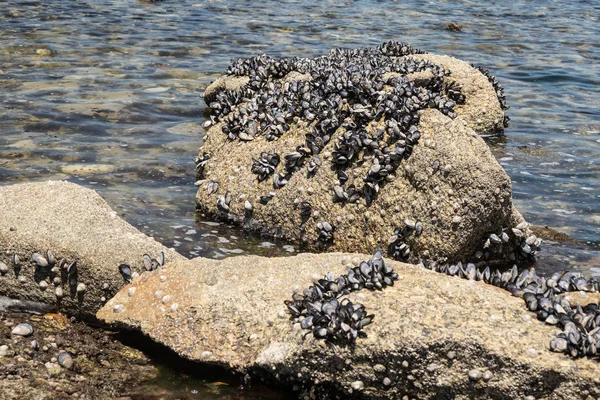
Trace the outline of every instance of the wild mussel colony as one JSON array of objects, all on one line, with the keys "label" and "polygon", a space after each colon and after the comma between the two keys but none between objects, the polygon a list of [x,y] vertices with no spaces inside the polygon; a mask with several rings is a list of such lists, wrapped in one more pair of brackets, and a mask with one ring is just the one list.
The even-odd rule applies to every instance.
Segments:
[{"label": "wild mussel colony", "polygon": [[[421,135],[417,128],[422,110],[433,107],[453,119],[456,115],[453,107],[466,101],[459,85],[444,83],[444,78],[451,72],[430,62],[401,57],[425,52],[397,42],[387,42],[375,48],[355,49],[334,49],[327,55],[311,58],[276,59],[265,55],[232,61],[227,74],[248,77],[250,82],[237,90],[221,90],[205,99],[209,105],[210,117],[205,123],[205,127],[220,124],[220,129],[230,140],[249,141],[261,136],[270,141],[276,140],[286,133],[294,123],[306,123],[309,129],[305,143],[288,154],[281,155],[274,152],[260,152],[249,166],[259,182],[272,178],[273,191],[282,188],[306,163],[309,176],[314,175],[321,165],[320,152],[331,140],[335,140],[332,157],[338,180],[332,189],[333,202],[355,203],[362,199],[368,207],[386,182],[393,180],[393,175],[402,161],[410,156]],[[347,170],[357,162],[366,162],[362,154],[370,154],[371,164],[363,179],[363,184],[348,182]],[[336,226],[329,221],[320,221],[315,227],[318,241],[325,246],[333,240]],[[415,85],[406,75],[431,70],[432,76],[424,86]],[[231,192],[217,196],[217,210],[226,214],[230,212]],[[495,78],[483,70],[494,87],[501,105],[506,109],[503,89]],[[202,181],[209,154],[203,153],[196,161],[198,179]],[[313,205],[305,201],[296,205],[304,222],[308,221]],[[218,193],[219,182],[209,181],[206,187],[208,194]],[[266,205],[275,195],[275,191],[260,196],[259,204]],[[255,205],[246,199],[244,206],[247,217],[252,215]],[[385,120],[385,129],[367,129],[369,124]],[[282,160],[286,162],[284,172],[275,172]]]},{"label": "wild mussel colony", "polygon": [[[231,140],[250,141],[261,135],[270,141],[278,139],[288,131],[293,123],[304,121],[310,129],[304,145],[285,155],[261,152],[249,167],[260,182],[272,177],[273,190],[281,188],[308,162],[308,175],[316,173],[321,164],[319,153],[332,139],[336,140],[332,157],[338,180],[332,192],[333,201],[353,203],[363,198],[368,206],[403,160],[409,158],[421,135],[417,128],[421,111],[432,107],[453,119],[456,115],[454,107],[465,102],[460,86],[444,84],[444,79],[450,72],[432,63],[401,57],[425,52],[397,42],[387,42],[375,48],[359,49],[334,49],[328,55],[312,58],[275,59],[266,55],[232,61],[227,74],[250,77],[249,83],[237,91],[221,90],[209,99],[210,118],[204,127],[221,124],[221,131]],[[505,272],[476,266],[472,263],[441,265],[427,261],[420,261],[425,268],[450,275],[482,281],[503,288],[524,299],[529,310],[536,312],[540,320],[564,329],[550,344],[551,350],[576,356],[597,356],[600,343],[600,311],[597,304],[574,308],[559,294],[570,291],[599,291],[598,281],[569,272],[546,278],[538,276],[532,268],[519,273],[516,266]],[[301,293],[296,293],[286,304],[292,317],[317,338],[333,341],[352,341],[364,334],[363,330],[375,317],[366,313],[364,306],[341,298],[346,294],[364,288],[379,290],[392,285],[397,276],[378,251],[371,260],[364,262],[337,278],[329,274]],[[542,241],[534,236],[524,237],[524,227],[518,227],[509,232],[491,233],[474,257],[480,265],[510,240],[518,240],[519,250],[512,259],[516,262],[533,261]],[[390,238],[388,253],[395,258],[404,260],[411,251],[402,240],[409,234],[422,235],[422,224],[410,221]],[[372,163],[364,178],[362,187],[347,184],[347,171],[363,152],[372,154]],[[335,228],[328,221],[316,224],[319,241],[332,241]],[[406,77],[409,73],[431,70],[433,77],[423,86],[417,86]],[[503,90],[498,81],[483,68],[478,68],[488,79],[494,88],[502,108],[507,109]],[[231,194],[218,196],[217,205],[221,211],[228,212]],[[205,153],[195,161],[200,180],[209,155]],[[302,216],[310,216],[311,204],[304,202],[298,205]],[[385,120],[385,129],[367,130],[369,123]],[[219,183],[210,181],[206,189],[211,193],[217,193]],[[271,192],[261,198],[260,204],[266,205],[275,193]],[[285,160],[285,173],[275,173],[281,159]],[[245,211],[250,214],[255,206],[246,200]],[[343,133],[335,137],[340,127]]]},{"label": "wild mussel colony", "polygon": [[[83,296],[87,289],[85,283],[79,281],[78,276],[77,260],[69,261],[64,258],[57,260],[52,252],[49,250],[44,253],[33,253],[31,257],[35,270],[34,276],[41,291],[47,291],[50,285],[54,285],[54,291],[58,302],[65,296],[63,287],[65,282],[70,291],[71,297],[79,296]],[[21,259],[17,253],[13,253],[10,259],[14,274],[19,283],[25,283],[27,279],[26,275],[21,273],[23,269],[27,267],[29,263]],[[4,263],[0,261],[0,274],[5,275],[9,273],[9,267]]]},{"label": "wild mussel colony", "polygon": [[[334,49],[328,55],[312,58],[275,59],[265,55],[233,61],[228,70],[228,75],[249,76],[249,83],[237,91],[222,90],[208,103],[211,114],[204,127],[222,123],[221,130],[231,140],[250,141],[261,135],[270,141],[276,140],[286,133],[295,121],[302,120],[312,127],[304,145],[285,155],[263,152],[256,156],[250,168],[260,182],[272,177],[274,190],[280,189],[308,162],[308,174],[315,174],[321,164],[319,154],[341,127],[345,131],[337,140],[332,155],[339,183],[333,187],[333,201],[354,203],[363,197],[369,205],[402,160],[410,156],[420,137],[418,129],[419,112],[427,107],[436,108],[451,118],[457,117],[453,107],[465,100],[458,86],[442,84],[449,71],[430,62],[398,58],[408,55],[425,53],[402,43],[389,42],[375,48],[359,49]],[[293,318],[303,318],[301,326],[312,331],[316,338],[354,340],[373,319],[373,315],[367,315],[363,305],[339,299],[341,295],[364,288],[384,288],[392,284],[397,275],[385,263],[379,250],[372,259],[336,279],[330,274],[302,294],[294,294],[294,301],[286,303]],[[346,171],[363,151],[374,156],[361,188],[346,184],[348,177]],[[327,220],[315,225],[320,242],[332,242],[335,229]],[[432,71],[433,77],[425,87],[415,86],[405,75],[426,70]],[[228,213],[231,195],[227,193],[218,197],[217,208]],[[367,125],[384,118],[387,127],[370,134],[367,130]],[[200,180],[209,157],[206,153],[195,161]],[[303,221],[307,220],[312,208],[307,201],[299,206]],[[207,187],[210,195],[218,190],[218,183],[211,181]],[[285,174],[275,173],[283,157],[285,161]],[[259,200],[265,205],[275,194],[270,192]],[[299,74],[298,79],[282,80],[292,72]],[[254,206],[246,200],[245,211],[251,213]],[[388,78],[383,77],[389,72],[397,74]]]},{"label": "wild mussel colony", "polygon": [[[205,124],[205,128],[221,122],[221,130],[231,140],[250,141],[261,135],[270,141],[279,139],[295,121],[301,120],[310,125],[311,133],[307,134],[305,144],[286,155],[263,152],[257,156],[249,167],[261,182],[272,176],[274,191],[286,185],[293,174],[308,162],[308,174],[314,174],[321,165],[319,154],[340,127],[346,131],[337,139],[332,156],[339,183],[333,189],[334,201],[353,203],[363,198],[369,205],[402,160],[410,156],[421,135],[417,128],[420,111],[426,108],[436,108],[449,117],[455,118],[454,106],[466,100],[457,85],[444,85],[443,78],[449,74],[447,70],[430,62],[398,58],[407,55],[424,53],[407,45],[389,41],[376,48],[360,49],[334,49],[328,55],[312,58],[275,59],[265,55],[233,61],[227,74],[250,77],[249,83],[237,91],[222,90],[209,100],[210,118]],[[346,171],[364,150],[373,155],[371,167],[363,178],[363,187],[346,186],[348,178]],[[433,77],[425,87],[415,86],[405,75],[426,70],[432,71]],[[317,230],[322,240],[330,240],[335,229],[325,220]],[[386,128],[369,134],[366,125],[385,118]],[[196,160],[199,179],[203,178],[203,171],[210,155],[204,154]],[[227,194],[218,198],[218,208],[226,212],[229,207]],[[285,173],[276,173],[276,167],[285,159]],[[217,182],[210,182],[207,188],[213,194],[218,188]],[[260,200],[265,205],[274,196],[271,192]],[[282,79],[293,72],[299,80]],[[254,205],[246,203],[246,210],[251,211]],[[383,76],[391,72],[396,74],[388,78]],[[310,209],[310,204],[305,204],[301,209]]]},{"label": "wild mussel colony", "polygon": [[374,315],[367,315],[364,305],[359,303],[354,303],[343,296],[363,289],[380,290],[393,285],[398,276],[390,264],[384,262],[382,250],[378,250],[369,261],[364,261],[352,268],[347,273],[336,278],[330,272],[301,293],[294,293],[291,301],[284,301],[294,321],[300,321],[301,328],[311,331],[314,337],[331,341],[350,342],[356,340],[359,335],[364,335],[363,329],[373,321]]},{"label": "wild mussel colony", "polygon": [[[537,276],[534,268],[526,269],[519,273],[517,266],[503,272],[497,269],[492,271],[489,266],[479,267],[472,263],[440,264],[428,261],[422,261],[418,264],[430,270],[465,279],[480,281],[505,289],[513,295],[524,299],[528,310],[537,313],[537,319],[563,329],[550,343],[550,350],[567,354],[573,357],[598,357],[600,344],[600,304],[590,304],[584,307],[578,306],[573,308],[565,297],[560,294],[577,291],[590,292],[600,292],[600,282],[594,278],[586,278],[575,272],[555,273],[550,277]],[[382,290],[389,286],[393,286],[398,277],[389,263],[385,263],[381,250],[378,250],[369,261],[364,261],[336,279],[330,272],[301,293],[293,293],[292,300],[284,301],[294,321],[299,321],[303,329],[311,330],[315,338],[331,341],[351,342],[364,335],[363,328],[373,321],[374,315],[367,315],[364,305],[340,298],[349,293],[363,289]]]},{"label": "wild mussel colony", "polygon": [[[65,295],[64,288],[68,288],[72,298],[77,297],[81,299],[88,289],[85,283],[79,280],[78,267],[78,260],[76,259],[70,262],[65,258],[57,259],[50,249],[45,252],[36,252],[31,255],[31,262],[35,268],[34,277],[40,290],[45,291],[53,284],[56,299],[60,302]],[[15,251],[10,258],[10,263],[12,267],[14,275],[19,283],[23,283],[27,282],[27,277],[22,272],[24,268],[28,268],[30,263],[27,259],[22,259]],[[152,271],[164,266],[165,260],[164,254],[162,251],[157,258],[153,258],[145,253],[142,258],[144,266],[147,271]],[[129,282],[137,275],[128,264],[120,264],[117,268],[125,282]],[[10,269],[7,264],[0,262],[0,275],[4,276],[9,273]],[[108,290],[108,284],[104,283],[103,289]],[[107,300],[105,296],[100,299],[103,303]]]},{"label": "wild mussel colony", "polygon": [[[143,254],[142,259],[146,271],[154,271],[165,265],[165,257],[164,252],[161,251],[157,258],[153,258],[149,255],[147,253]],[[119,272],[125,281],[125,282],[129,283],[138,273],[132,272],[131,265],[125,264],[120,264],[118,267]]]},{"label": "wild mussel colony", "polygon": [[577,291],[590,292],[600,292],[600,282],[595,278],[586,278],[575,272],[555,273],[550,277],[536,275],[535,268],[524,269],[520,274],[516,265],[510,269],[503,272],[497,269],[492,271],[489,266],[477,267],[472,263],[440,264],[422,260],[419,264],[428,269],[449,275],[472,280],[481,281],[507,290],[514,296],[522,298],[525,302],[528,310],[537,313],[537,318],[547,324],[563,328],[561,332],[550,343],[550,349],[556,352],[565,353],[573,357],[579,357],[583,356],[594,357],[599,356],[600,340],[600,304],[589,304],[584,307],[578,306],[573,308],[565,297],[560,294]]}]

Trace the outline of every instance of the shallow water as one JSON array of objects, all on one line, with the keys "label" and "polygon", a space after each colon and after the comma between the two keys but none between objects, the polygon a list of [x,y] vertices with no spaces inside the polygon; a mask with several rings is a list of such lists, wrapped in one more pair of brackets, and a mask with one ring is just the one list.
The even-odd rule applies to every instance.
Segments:
[{"label": "shallow water", "polygon": [[[594,1],[555,2],[517,0],[496,5],[474,1],[434,1],[280,2],[189,1],[81,0],[65,2],[37,1],[0,1],[0,185],[63,178],[97,190],[128,222],[186,255],[218,258],[236,254],[286,255],[298,251],[292,246],[248,236],[228,226],[201,220],[194,214],[194,158],[201,143],[204,106],[201,96],[203,89],[226,69],[230,59],[264,52],[274,56],[313,56],[333,48],[374,46],[388,40],[400,40],[431,52],[447,54],[490,68],[506,89],[512,122],[504,138],[488,141],[494,153],[512,178],[515,205],[534,224],[551,226],[569,234],[577,243],[546,244],[537,267],[546,272],[569,268],[600,276],[600,39],[600,6]],[[463,32],[451,32],[444,27],[453,20],[463,26]]]}]

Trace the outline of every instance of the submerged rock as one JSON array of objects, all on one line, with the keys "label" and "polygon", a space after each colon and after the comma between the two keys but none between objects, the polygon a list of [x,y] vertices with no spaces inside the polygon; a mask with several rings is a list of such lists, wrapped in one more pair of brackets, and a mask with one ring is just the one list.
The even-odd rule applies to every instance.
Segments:
[{"label": "submerged rock", "polygon": [[145,235],[119,217],[97,193],[72,183],[60,181],[53,181],[0,187],[0,262],[8,267],[8,271],[0,275],[0,296],[5,296],[19,301],[0,300],[0,306],[10,310],[36,311],[45,308],[39,303],[53,305],[57,309],[93,318],[98,309],[124,285],[125,281],[119,266],[127,263],[133,271],[144,272],[143,254],[148,253],[158,257],[162,251],[168,261],[185,259],[180,255]]},{"label": "submerged rock", "polygon": [[[334,50],[329,56],[296,60],[275,60],[265,56],[232,63],[229,73],[205,90],[205,100],[212,111],[204,144],[197,159],[199,189],[196,197],[198,208],[208,216],[236,221],[247,228],[318,249],[371,252],[387,245],[405,244],[397,258],[414,261],[422,257],[450,261],[473,259],[479,250],[485,258],[500,258],[519,253],[520,240],[512,236],[511,229],[524,220],[512,205],[510,178],[497,162],[478,133],[491,133],[503,128],[504,113],[495,89],[486,76],[465,62],[445,56],[422,54],[409,47],[398,48],[392,43],[373,49],[350,51]],[[486,254],[483,247],[490,232],[500,236],[505,231],[511,236],[499,253]],[[417,234],[406,234],[406,220],[420,224]]]},{"label": "submerged rock", "polygon": [[[347,295],[351,301],[361,303],[376,318],[363,330],[367,337],[360,337],[351,345],[326,342],[306,333],[299,323],[293,323],[284,303],[295,292],[300,292],[328,273],[338,276],[370,256],[331,253],[326,254],[304,254],[288,258],[234,257],[219,261],[202,259],[170,263],[162,281],[158,274],[150,275],[125,287],[98,312],[98,318],[110,324],[139,330],[154,340],[169,347],[184,358],[224,366],[289,386],[298,386],[308,398],[347,398],[350,391],[358,398],[380,399],[409,397],[428,398],[444,393],[451,397],[494,397],[501,393],[508,398],[522,398],[533,393],[538,397],[562,399],[579,398],[582,393],[595,397],[600,396],[597,360],[572,358],[549,351],[549,343],[557,330],[532,318],[521,300],[489,285],[438,274],[421,267],[393,262],[392,266],[399,275],[394,285],[381,291],[363,290]],[[155,296],[158,290],[179,305],[174,310]],[[481,377],[474,370],[486,372]]]}]

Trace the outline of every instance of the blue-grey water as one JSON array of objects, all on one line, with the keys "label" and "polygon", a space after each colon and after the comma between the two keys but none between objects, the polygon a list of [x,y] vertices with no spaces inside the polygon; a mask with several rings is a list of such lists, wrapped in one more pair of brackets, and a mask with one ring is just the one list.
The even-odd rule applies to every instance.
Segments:
[{"label": "blue-grey water", "polygon": [[[248,236],[234,228],[199,219],[194,213],[194,158],[202,140],[205,103],[200,99],[204,88],[227,68],[230,59],[264,53],[274,56],[314,56],[335,47],[372,47],[389,40],[402,41],[431,52],[451,55],[489,68],[505,87],[512,120],[505,137],[488,143],[513,180],[514,203],[530,222],[567,233],[575,242],[546,244],[539,258],[538,268],[546,272],[568,268],[600,276],[600,3],[594,0],[485,2],[475,1],[261,1],[257,2],[181,0],[155,2],[128,0],[0,1],[0,185],[51,179],[67,179],[97,190],[128,222],[188,256],[222,257],[245,253],[281,255],[298,251],[292,246]],[[461,33],[445,29],[448,22],[456,22],[463,27]]]}]

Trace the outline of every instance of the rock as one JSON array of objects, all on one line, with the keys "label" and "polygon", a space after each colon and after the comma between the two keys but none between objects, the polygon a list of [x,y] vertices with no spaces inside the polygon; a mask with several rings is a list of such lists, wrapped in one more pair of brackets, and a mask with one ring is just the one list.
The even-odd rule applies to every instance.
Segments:
[{"label": "rock", "polygon": [[115,313],[119,313],[123,311],[124,309],[124,305],[122,304],[116,304],[115,306],[114,304],[113,311]]},{"label": "rock", "polygon": [[451,22],[446,24],[446,29],[450,31],[457,32],[461,32],[462,30],[462,26],[456,22]]},{"label": "rock", "polygon": [[445,80],[449,83],[455,83],[461,87],[461,92],[467,99],[464,104],[458,104],[455,108],[459,119],[464,120],[468,127],[479,134],[487,135],[503,132],[505,114],[503,110],[493,87],[487,77],[467,62],[449,56],[430,54],[421,54],[417,55],[407,56],[421,60],[430,61],[451,71],[451,73]]},{"label": "rock", "polygon": [[354,391],[359,391],[363,390],[364,386],[364,383],[361,381],[355,381],[351,383],[351,387],[353,390]]},{"label": "rock", "polygon": [[63,173],[78,176],[86,176],[98,174],[107,174],[115,172],[116,168],[114,165],[108,164],[87,164],[69,163],[61,166],[61,170]]},{"label": "rock", "polygon": [[225,91],[232,92],[236,91],[248,84],[250,80],[248,77],[228,76],[227,75],[219,78],[208,87],[205,91],[203,95],[206,101],[210,103],[215,100],[216,95],[221,91]]},{"label": "rock", "polygon": [[[290,130],[270,142],[263,133],[256,133],[252,140],[237,138],[231,141],[223,131],[224,120],[209,128],[198,158],[200,173],[196,198],[198,208],[209,217],[235,221],[246,228],[320,250],[373,252],[378,248],[388,248],[388,241],[408,218],[420,224],[421,235],[412,235],[404,239],[411,251],[406,253],[409,262],[425,257],[446,261],[473,260],[476,252],[481,249],[490,231],[499,233],[524,221],[512,204],[510,179],[491,153],[487,145],[477,133],[489,133],[502,129],[504,114],[495,91],[485,75],[465,62],[450,57],[425,54],[416,54],[405,57],[434,63],[451,71],[446,81],[460,86],[466,100],[464,104],[455,106],[457,117],[452,119],[435,109],[423,109],[417,127],[421,137],[410,155],[381,184],[377,195],[369,205],[363,192],[364,179],[375,164],[372,151],[359,151],[358,159],[364,158],[365,163],[353,161],[346,170],[349,179],[343,184],[333,166],[333,155],[346,128],[339,127],[320,151],[320,168],[310,174],[311,163],[318,158],[308,155],[295,173],[287,171],[285,156],[295,153],[298,146],[306,146],[308,134],[312,134],[312,126],[306,120],[289,121]],[[248,84],[248,80],[237,76],[224,76],[206,89],[205,100],[209,105],[221,92],[233,93]],[[260,174],[252,172],[254,160],[259,159],[262,152],[279,154],[279,163],[259,182]],[[406,79],[420,85],[428,85],[434,74],[427,70],[409,74]],[[517,249],[518,240],[511,237],[511,242],[503,245],[503,254],[492,254],[492,259],[504,258]],[[385,131],[386,126],[383,118],[365,126],[365,131],[372,135]],[[353,185],[361,194],[356,202],[345,202],[343,195],[348,197]],[[288,182],[283,186],[273,180],[275,175]],[[321,228],[326,222],[332,229],[326,232]],[[387,78],[400,74],[387,72]],[[386,142],[393,151],[395,144]]]},{"label": "rock", "polygon": [[[452,260],[472,259],[475,252],[482,247],[487,232],[513,226],[523,219],[512,206],[510,178],[496,161],[485,143],[458,119],[452,120],[431,109],[422,115],[420,128],[423,139],[431,141],[431,147],[416,145],[412,155],[404,164],[404,170],[398,173],[395,181],[385,186],[378,197],[368,209],[376,210],[390,209],[400,204],[400,211],[387,214],[385,218],[373,213],[369,219],[364,217],[365,207],[352,204],[332,203],[332,189],[337,178],[330,167],[321,167],[312,179],[302,172],[294,174],[286,186],[279,190],[266,206],[256,201],[251,221],[245,220],[244,202],[235,199],[243,194],[248,198],[257,198],[272,189],[270,179],[259,184],[250,170],[252,159],[262,151],[276,151],[282,155],[292,151],[299,142],[286,147],[281,140],[270,142],[259,139],[239,145],[234,142],[226,143],[226,136],[214,130],[210,130],[203,150],[212,154],[205,168],[206,182],[199,187],[197,201],[202,210],[208,215],[218,218],[223,216],[217,205],[218,194],[209,195],[206,189],[209,181],[219,182],[219,193],[234,193],[228,217],[237,219],[247,227],[282,237],[293,242],[306,242],[311,249],[319,246],[316,224],[329,220],[335,229],[329,250],[356,251],[371,252],[378,248],[387,246],[387,241],[407,218],[421,221],[424,233],[419,237],[411,236],[407,242],[411,248],[413,261],[427,252],[431,255]],[[295,198],[311,203],[313,212],[319,212],[318,218],[310,218],[304,225],[300,207],[293,204]],[[453,164],[453,172],[432,174],[433,159],[443,166]],[[311,196],[301,188],[313,187]],[[491,221],[491,226],[486,227],[481,221]],[[500,188],[499,196],[494,194],[495,188]],[[334,222],[340,215],[342,222]],[[457,194],[449,195],[450,188]],[[237,176],[231,181],[228,176]]]},{"label": "rock", "polygon": [[0,345],[0,356],[7,356],[9,353],[9,347],[6,345]]},{"label": "rock", "polygon": [[600,303],[600,293],[595,293],[579,291],[580,292],[569,292],[558,294],[558,296],[569,301],[570,304],[574,307],[579,306],[584,307],[590,304],[596,304]]},{"label": "rock", "polygon": [[52,54],[51,50],[47,49],[36,49],[36,54],[42,56],[50,56]]},{"label": "rock", "polygon": [[59,375],[62,371],[61,367],[56,363],[52,362],[47,362],[44,364],[47,369],[50,376],[54,376]]},{"label": "rock", "polygon": [[54,311],[55,306],[50,304],[43,303],[24,300],[12,299],[2,296],[0,296],[0,311],[7,312],[17,312],[40,313],[45,313]]},{"label": "rock", "polygon": [[186,123],[181,123],[172,127],[167,129],[168,133],[176,135],[180,135],[197,136],[203,133],[203,129],[200,125],[190,122]]},{"label": "rock", "polygon": [[485,382],[489,382],[493,377],[493,375],[489,370],[484,372],[482,377]]},{"label": "rock", "polygon": [[[354,381],[365,383],[360,395],[372,399],[403,398],[432,398],[441,393],[452,393],[455,398],[493,397],[500,393],[507,398],[522,398],[532,391],[546,398],[576,398],[585,391],[596,397],[600,395],[600,378],[596,359],[571,359],[548,350],[549,342],[555,337],[556,329],[536,320],[524,323],[522,316],[528,314],[522,300],[492,286],[438,274],[421,267],[394,262],[393,267],[403,277],[392,286],[377,292],[362,290],[347,297],[363,304],[368,313],[375,313],[375,320],[363,330],[368,336],[357,340],[354,346],[329,346],[296,328],[289,318],[277,318],[295,289],[301,290],[311,285],[314,273],[323,276],[330,271],[336,276],[348,271],[340,262],[341,258],[367,260],[368,256],[335,253],[319,254],[306,253],[287,258],[233,257],[222,260],[197,259],[169,264],[169,268],[161,273],[169,278],[164,282],[155,274],[126,286],[97,313],[99,319],[116,326],[139,330],[155,341],[172,349],[183,358],[206,362],[207,351],[211,353],[210,363],[250,373],[262,379],[290,387],[295,386],[322,399],[346,396]],[[486,368],[494,378],[482,385],[467,385],[466,371]],[[153,295],[159,289],[170,293],[179,306],[177,310],[171,309]],[[373,370],[378,363],[386,367],[384,376]],[[121,313],[113,313],[113,307],[119,304],[125,305]],[[129,287],[136,287],[135,297],[127,294]],[[538,354],[533,358],[527,354],[533,348]],[[256,335],[256,340],[248,341],[249,335]]]},{"label": "rock", "polygon": [[380,364],[376,364],[375,366],[374,364],[373,370],[378,373],[382,373],[386,371],[386,369],[384,365]]},{"label": "rock", "polygon": [[[67,312],[76,312],[85,317],[92,317],[103,304],[100,298],[111,298],[125,282],[117,267],[125,262],[136,271],[145,271],[142,257],[145,252],[156,257],[162,250],[167,261],[185,259],[181,255],[146,236],[120,218],[96,192],[68,182],[60,181],[50,181],[0,187],[0,227],[7,227],[0,229],[0,261],[9,267],[9,273],[0,276],[0,295],[20,300],[13,303],[5,301],[7,309],[20,309],[26,304],[46,304]],[[41,269],[31,258],[34,253],[45,255],[49,249],[52,253],[57,267],[61,266],[56,277],[50,266]],[[38,282],[47,280],[52,282],[58,277],[62,283],[53,290],[39,290]],[[12,258],[17,253],[20,266],[15,270]],[[66,268],[76,260],[70,274]],[[63,266],[60,262],[63,257],[66,261]],[[109,283],[108,287],[103,287],[103,283]],[[0,297],[0,308],[4,305]]]}]

